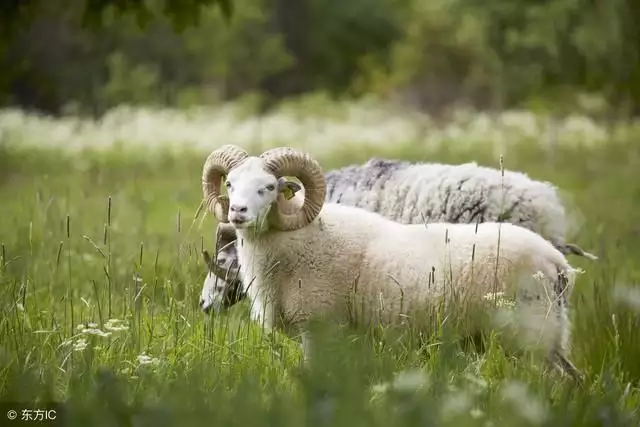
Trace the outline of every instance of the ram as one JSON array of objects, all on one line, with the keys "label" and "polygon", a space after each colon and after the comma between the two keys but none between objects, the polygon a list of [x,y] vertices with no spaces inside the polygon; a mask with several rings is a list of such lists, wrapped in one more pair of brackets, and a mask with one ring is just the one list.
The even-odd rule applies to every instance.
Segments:
[{"label": "ram", "polygon": [[[202,253],[205,264],[209,267],[201,292],[200,303],[201,309],[207,314],[212,311],[218,313],[238,303],[246,298],[246,293],[242,291],[242,277],[238,260],[236,245],[236,233],[233,227],[219,225],[216,234],[216,257],[215,261],[205,249]],[[285,196],[279,192],[278,199],[281,211],[294,212],[301,207],[304,200],[304,189],[296,183],[292,181],[281,180],[283,187],[291,191]]]},{"label": "ram", "polygon": [[[449,301],[453,296],[466,307],[480,302],[485,294],[501,292],[516,301],[516,313],[536,312],[542,315],[535,323],[544,326],[549,361],[580,381],[582,375],[567,357],[570,327],[567,313],[567,299],[575,280],[575,272],[560,251],[538,234],[523,227],[507,223],[457,224],[442,223],[424,224],[402,224],[361,208],[325,202],[326,181],[319,164],[307,154],[288,148],[277,148],[266,151],[259,157],[250,157],[242,148],[226,145],[208,155],[203,170],[203,191],[207,209],[215,215],[221,227],[234,227],[237,237],[236,247],[244,289],[251,303],[251,318],[269,329],[276,328],[293,335],[301,334],[306,358],[312,353],[313,347],[308,334],[308,322],[317,316],[330,315],[334,320],[359,325],[389,325],[420,317],[442,301]],[[291,209],[291,204],[283,205],[280,195],[290,188],[285,176],[297,177],[304,187],[304,200],[299,208]],[[228,196],[221,195],[220,184],[224,175]],[[354,316],[351,307],[361,307],[359,316]]]},{"label": "ram", "polygon": [[202,253],[205,263],[208,267],[207,273],[201,293],[200,301],[200,305],[203,311],[208,314],[210,311],[219,312],[228,308],[245,298],[242,288],[242,284],[240,278],[240,272],[235,244],[236,234],[234,228],[224,227],[218,227],[216,235],[216,256],[215,261],[205,249]]},{"label": "ram", "polygon": [[[418,224],[435,222],[466,223],[507,221],[527,228],[541,235],[554,244],[562,253],[579,255],[593,260],[598,258],[571,243],[565,243],[566,228],[569,221],[557,189],[550,183],[533,180],[523,173],[505,170],[504,174],[499,170],[470,163],[459,165],[449,165],[433,163],[412,163],[404,161],[373,158],[361,165],[353,165],[327,172],[325,176],[327,190],[324,202],[343,204],[362,208],[382,215],[387,218],[401,223]],[[243,293],[237,292],[238,280],[225,287],[208,275],[203,286],[200,305],[207,314],[210,310],[213,302],[221,299],[223,294],[233,297],[224,304],[218,305],[213,309],[230,307],[243,299]],[[301,187],[291,181],[289,188],[297,196],[294,202],[298,202],[305,197],[296,193]],[[225,235],[224,245],[234,245],[235,235],[230,231]],[[236,256],[234,252],[220,255],[224,260]]]}]

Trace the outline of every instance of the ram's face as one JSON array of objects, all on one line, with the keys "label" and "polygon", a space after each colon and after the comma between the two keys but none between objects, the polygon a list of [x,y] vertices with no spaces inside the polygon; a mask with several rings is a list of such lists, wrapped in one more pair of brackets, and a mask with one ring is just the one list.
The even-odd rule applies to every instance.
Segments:
[{"label": "ram's face", "polygon": [[215,313],[222,311],[225,292],[227,285],[225,281],[217,277],[213,272],[209,271],[205,279],[201,293],[200,304],[201,309],[207,314],[211,311]]},{"label": "ram's face", "polygon": [[234,305],[242,301],[246,297],[242,290],[241,282],[237,280],[228,283],[216,276],[213,272],[209,272],[204,282],[200,298],[200,307],[205,314],[214,313],[220,313],[225,311]]},{"label": "ram's face", "polygon": [[[224,246],[219,252],[215,262],[219,268],[225,272],[229,282],[216,275],[210,267],[204,282],[200,298],[200,307],[207,315],[211,310],[215,313],[223,311],[241,301],[244,297],[242,291],[238,268],[237,251],[235,245],[232,243]],[[205,265],[211,263],[208,253],[204,257]]]},{"label": "ram's face", "polygon": [[219,244],[220,244],[221,248],[218,253],[216,259],[216,263],[222,271],[228,272],[233,276],[238,267],[238,262],[237,249],[233,241],[226,241],[222,238]]},{"label": "ram's face", "polygon": [[230,171],[225,182],[229,199],[229,220],[235,229],[243,229],[262,225],[272,206],[277,199],[278,193],[280,191],[278,179],[272,174],[265,171],[261,160],[256,158],[249,158],[238,167]]}]

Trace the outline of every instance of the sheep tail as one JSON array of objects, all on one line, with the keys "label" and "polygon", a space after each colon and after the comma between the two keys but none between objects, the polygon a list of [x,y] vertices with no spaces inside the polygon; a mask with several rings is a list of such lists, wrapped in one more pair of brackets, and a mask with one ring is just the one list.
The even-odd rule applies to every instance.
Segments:
[{"label": "sheep tail", "polygon": [[581,248],[575,244],[567,243],[567,244],[555,246],[564,254],[567,255],[571,254],[581,256],[587,258],[591,260],[597,260],[598,257],[590,253],[585,251]]}]

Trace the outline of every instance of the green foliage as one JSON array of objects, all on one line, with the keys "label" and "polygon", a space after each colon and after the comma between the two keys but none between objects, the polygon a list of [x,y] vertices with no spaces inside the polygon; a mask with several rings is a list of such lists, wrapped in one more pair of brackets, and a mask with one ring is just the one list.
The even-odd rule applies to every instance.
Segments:
[{"label": "green foliage", "polygon": [[[238,305],[225,315],[205,317],[197,306],[204,273],[199,250],[213,247],[213,220],[195,216],[201,197],[199,172],[205,155],[184,154],[179,157],[152,150],[120,149],[64,155],[56,151],[0,147],[0,199],[4,201],[0,228],[0,401],[41,399],[67,400],[66,415],[69,426],[162,425],[237,425],[488,426],[540,425],[545,426],[637,425],[640,420],[638,306],[631,290],[620,299],[614,293],[622,285],[637,291],[639,282],[636,203],[640,188],[637,178],[640,154],[635,135],[626,140],[609,142],[591,150],[558,147],[556,160],[562,167],[548,166],[542,147],[523,140],[505,160],[505,168],[523,170],[536,178],[549,180],[573,194],[586,219],[576,242],[601,256],[596,263],[572,257],[571,263],[585,270],[571,298],[573,360],[588,375],[585,388],[576,388],[571,381],[543,368],[534,357],[510,358],[490,336],[485,352],[461,351],[463,346],[444,335],[428,336],[424,347],[413,333],[392,333],[374,341],[348,330],[319,328],[316,332],[323,350],[307,372],[298,368],[300,352],[296,343],[280,334],[269,335],[248,320],[246,304]],[[442,152],[428,154],[431,161],[464,162],[473,160],[494,166],[491,152],[481,148],[459,149],[455,155],[444,147]],[[319,159],[326,170],[362,160],[381,151],[344,148]],[[426,158],[422,147],[414,143],[409,149],[386,147],[383,155],[414,160]],[[93,322],[109,337],[84,332],[76,326]],[[126,321],[128,330],[116,330],[112,318]]]},{"label": "green foliage", "polygon": [[[456,13],[449,2],[432,2],[421,0],[413,0],[411,10],[410,19],[405,29],[405,37],[393,47],[392,78],[395,87],[409,89],[418,100],[422,108],[435,109],[455,101],[464,100],[475,101],[497,89],[497,83],[493,79],[500,60],[493,53],[486,39],[486,22],[476,15]],[[485,105],[490,104],[492,99],[484,100]]]},{"label": "green foliage", "polygon": [[103,99],[107,105],[117,105],[124,102],[128,102],[148,105],[153,103],[156,98],[155,89],[159,82],[158,71],[149,65],[143,64],[132,66],[128,63],[128,59],[122,54],[117,52],[109,56],[108,61],[108,70],[111,78],[101,90]]},{"label": "green foliage", "polygon": [[601,96],[614,113],[634,115],[640,108],[640,8],[636,0],[515,0],[249,0],[233,3],[229,0],[149,0],[145,1],[65,0],[59,4],[44,0],[30,0],[21,6],[13,1],[4,5],[11,20],[0,39],[0,64],[4,72],[0,79],[0,102],[59,113],[68,102],[96,115],[119,103],[148,103],[171,105],[207,104],[258,92],[267,106],[291,96],[317,91],[336,97],[365,95],[371,92],[391,97],[399,95],[432,113],[461,102],[481,108],[500,108],[536,105],[560,116],[579,108],[582,94]]},{"label": "green foliage", "polygon": [[636,108],[640,100],[635,78],[640,69],[639,32],[631,17],[637,20],[639,10],[632,1],[593,2],[589,0],[529,1],[489,0],[443,0],[434,2],[416,0],[412,3],[414,12],[403,37],[395,46],[394,78],[400,86],[416,92],[423,104],[450,102],[465,100],[480,107],[517,105],[532,101],[563,113],[577,107],[576,94],[583,92],[603,93],[614,105],[624,101]]},{"label": "green foliage", "polygon": [[359,60],[366,56],[379,61],[387,60],[390,44],[400,36],[403,23],[400,19],[402,10],[407,2],[403,0],[354,0],[346,2],[341,0],[310,0],[310,13],[313,18],[312,29],[309,35],[308,60],[303,66],[306,70],[312,70],[310,86],[317,90],[326,89],[334,93],[341,94],[350,86],[353,80],[353,73],[358,71]]},{"label": "green foliage", "polygon": [[262,80],[275,74],[290,64],[292,59],[286,50],[281,35],[270,29],[270,17],[265,0],[254,0],[238,4],[233,19],[226,27],[216,10],[207,10],[203,15],[202,25],[186,31],[182,41],[190,55],[198,61],[196,68],[200,72],[199,81],[213,83],[223,91],[222,95],[226,97],[236,97],[247,91],[257,91]]},{"label": "green foliage", "polygon": [[[114,9],[119,16],[125,15],[134,16],[137,22],[142,26],[148,23],[152,16],[151,8],[145,0],[86,0],[82,13],[82,24],[93,29],[103,26],[104,13],[111,9]],[[217,7],[228,21],[231,17],[233,10],[232,0],[164,0],[162,9],[165,16],[169,17],[174,28],[181,31],[188,25],[198,24],[200,18],[201,8],[206,7]],[[38,0],[7,0],[2,3],[2,19],[0,27],[7,33],[16,29],[16,24],[26,25],[38,14],[33,11],[39,7]]]}]

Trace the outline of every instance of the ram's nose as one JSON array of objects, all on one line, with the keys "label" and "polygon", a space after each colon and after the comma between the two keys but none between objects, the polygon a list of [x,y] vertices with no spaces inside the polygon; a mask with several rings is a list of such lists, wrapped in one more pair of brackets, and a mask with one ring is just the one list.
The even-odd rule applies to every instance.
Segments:
[{"label": "ram's nose", "polygon": [[246,213],[247,211],[247,206],[245,205],[234,204],[229,207],[230,211],[236,213]]}]

